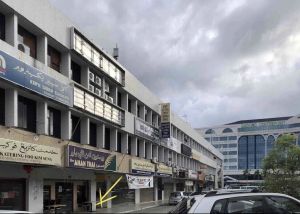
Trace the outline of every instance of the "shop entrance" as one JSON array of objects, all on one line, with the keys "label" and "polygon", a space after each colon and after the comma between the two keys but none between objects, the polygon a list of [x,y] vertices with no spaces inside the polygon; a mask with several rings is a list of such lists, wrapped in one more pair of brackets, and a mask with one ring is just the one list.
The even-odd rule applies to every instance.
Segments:
[{"label": "shop entrance", "polygon": [[162,192],[164,188],[163,184],[162,183],[162,178],[158,178],[158,200],[162,200]]},{"label": "shop entrance", "polygon": [[25,179],[9,180],[0,179],[0,210],[25,210],[25,200],[26,188]]},{"label": "shop entrance", "polygon": [[56,184],[55,182],[56,204],[62,204],[67,206],[61,208],[61,211],[68,212],[73,212],[73,183],[69,183],[57,182]]}]

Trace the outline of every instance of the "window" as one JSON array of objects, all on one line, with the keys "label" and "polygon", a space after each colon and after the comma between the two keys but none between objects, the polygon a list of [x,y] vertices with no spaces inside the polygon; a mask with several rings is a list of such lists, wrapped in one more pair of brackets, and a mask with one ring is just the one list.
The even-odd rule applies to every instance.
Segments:
[{"label": "window", "polygon": [[97,125],[93,123],[90,123],[90,140],[89,138],[90,142],[90,145],[94,147],[97,147]]},{"label": "window", "polygon": [[71,61],[72,78],[72,80],[80,84],[81,82],[81,67],[77,64],[75,62]]},{"label": "window", "polygon": [[107,150],[111,149],[110,148],[110,129],[109,128],[105,128],[105,144],[104,148]]},{"label": "window", "polygon": [[215,134],[215,131],[213,129],[209,129],[204,133],[207,134]]},{"label": "window", "polygon": [[119,107],[122,107],[122,94],[119,92],[118,91],[117,104]]},{"label": "window", "polygon": [[121,140],[122,136],[122,135],[119,131],[117,134],[117,152],[120,152],[121,154],[121,144],[122,138]]},{"label": "window", "polygon": [[220,137],[220,139],[218,140],[223,141],[227,141],[227,137]]},{"label": "window", "polygon": [[237,140],[237,137],[235,136],[230,136],[229,135],[228,140]]},{"label": "window", "polygon": [[48,109],[48,133],[49,135],[54,137],[59,138],[61,137],[61,115],[60,111],[50,107]]},{"label": "window", "polygon": [[230,128],[225,128],[223,131],[223,133],[230,133],[234,131]]},{"label": "window", "polygon": [[221,199],[223,200],[219,200],[214,203],[216,204],[214,204],[212,209],[210,213],[213,214],[224,213],[224,211],[223,211],[226,204],[226,199]]},{"label": "window", "polygon": [[269,210],[265,209],[264,202],[264,198],[261,196],[248,196],[244,197],[232,198],[228,200],[227,206],[224,213],[264,213],[268,212],[269,214]]},{"label": "window", "polygon": [[0,88],[0,125],[5,125],[5,90]]},{"label": "window", "polygon": [[130,135],[129,137],[128,135],[128,154],[131,155],[131,140],[132,140]]},{"label": "window", "polygon": [[48,46],[48,66],[57,71],[60,72],[61,59],[61,55],[60,52],[53,48],[54,47]]},{"label": "window", "polygon": [[19,50],[27,54],[36,59],[37,57],[36,53],[37,51],[37,41],[36,36],[31,33],[22,27],[20,26],[18,26],[18,42],[19,42],[18,46],[18,50]]},{"label": "window", "polygon": [[130,99],[128,99],[128,112],[132,113],[132,103]]},{"label": "window", "polygon": [[141,156],[140,155],[140,142],[141,141],[137,140],[137,157]]},{"label": "window", "polygon": [[298,213],[300,209],[300,204],[295,201],[289,198],[277,196],[267,196],[266,198],[266,202],[269,208],[269,212],[272,213]]},{"label": "window", "polygon": [[19,127],[32,132],[36,132],[36,105],[35,101],[33,101],[24,97],[20,96],[18,98],[18,127]]},{"label": "window", "polygon": [[0,39],[4,41],[5,41],[5,16],[4,15],[0,13]]},{"label": "window", "polygon": [[271,135],[269,137],[268,135],[267,142],[267,154],[273,149],[275,141],[275,137]]},{"label": "window", "polygon": [[80,119],[77,117],[73,115],[71,117],[72,129],[72,133],[71,140],[75,142],[80,143],[81,134],[80,131],[81,133],[80,128]]},{"label": "window", "polygon": [[140,119],[141,118],[140,113],[140,107],[141,106],[137,105],[137,115]]}]

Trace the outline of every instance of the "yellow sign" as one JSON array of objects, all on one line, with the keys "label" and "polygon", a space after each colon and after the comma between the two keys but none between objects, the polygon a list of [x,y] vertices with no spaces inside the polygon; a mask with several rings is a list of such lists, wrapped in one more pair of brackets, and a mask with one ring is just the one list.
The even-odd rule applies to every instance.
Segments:
[{"label": "yellow sign", "polygon": [[163,164],[158,164],[157,167],[157,173],[166,174],[172,175],[172,167],[169,167]]},{"label": "yellow sign", "polygon": [[161,123],[171,122],[170,121],[170,103],[165,103],[161,104]]},{"label": "yellow sign", "polygon": [[102,207],[103,203],[107,202],[117,197],[118,196],[113,196],[106,199],[105,198],[112,190],[121,180],[122,179],[122,175],[109,189],[102,197],[101,189],[100,188],[99,195],[99,202],[95,205],[100,205],[102,209]]},{"label": "yellow sign", "polygon": [[144,161],[136,159],[131,159],[131,170],[146,171],[151,172],[155,172],[155,165],[149,162]]}]

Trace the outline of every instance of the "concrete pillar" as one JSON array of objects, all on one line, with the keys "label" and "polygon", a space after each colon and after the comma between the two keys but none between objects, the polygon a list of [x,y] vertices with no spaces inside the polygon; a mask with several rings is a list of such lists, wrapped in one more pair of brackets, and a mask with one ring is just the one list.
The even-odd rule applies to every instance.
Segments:
[{"label": "concrete pillar", "polygon": [[111,87],[110,91],[111,89],[110,95],[113,99],[113,103],[116,105],[117,105],[118,93],[118,88],[116,87]]},{"label": "concrete pillar", "polygon": [[117,151],[117,129],[115,128],[111,128],[110,131],[110,150],[113,151]]},{"label": "concrete pillar", "polygon": [[138,116],[137,113],[137,108],[138,104],[137,100],[132,100],[131,104],[132,106],[131,105],[132,114],[135,114],[133,115]]},{"label": "concrete pillar", "polygon": [[158,145],[153,145],[152,150],[153,148],[152,154],[153,152],[153,157],[156,157],[158,161]]},{"label": "concrete pillar", "polygon": [[146,158],[147,159],[151,160],[152,158],[152,143],[148,142],[146,142],[145,145],[147,149]]},{"label": "concrete pillar", "polygon": [[45,66],[46,68],[48,65],[48,40],[46,36],[47,35],[41,35],[37,37],[37,60],[43,63]]},{"label": "concrete pillar", "polygon": [[165,148],[164,151],[164,162],[167,164],[169,161],[169,150]]},{"label": "concrete pillar", "polygon": [[123,109],[128,110],[128,93],[126,92],[122,94],[121,104]]},{"label": "concrete pillar", "polygon": [[135,189],[135,204],[139,204],[140,202],[140,189]]},{"label": "concrete pillar", "polygon": [[139,140],[139,157],[144,158],[145,158],[145,140]]},{"label": "concrete pillar", "polygon": [[96,187],[97,189],[96,180],[94,179],[92,180],[90,180],[89,185],[89,189],[90,189],[89,193],[89,197],[92,204],[92,211],[96,211],[96,202],[97,204],[96,197]]},{"label": "concrete pillar", "polygon": [[128,154],[128,134],[126,133],[122,133],[121,142],[121,153],[126,154]]},{"label": "concrete pillar", "polygon": [[7,14],[5,18],[5,38],[6,42],[15,47],[16,49],[18,46],[18,18],[16,14]]},{"label": "concrete pillar", "polygon": [[16,89],[6,89],[5,92],[5,122],[6,126],[11,127],[17,127],[18,125],[18,93]]},{"label": "concrete pillar", "polygon": [[37,105],[37,133],[40,134],[48,135],[49,134],[48,131],[49,124],[48,123],[48,106],[46,102],[38,102]]},{"label": "concrete pillar", "polygon": [[81,84],[88,89],[89,85],[89,67],[87,66],[83,66],[85,67],[81,67]]},{"label": "concrete pillar", "polygon": [[66,140],[70,140],[71,138],[71,133],[72,129],[71,122],[71,112],[68,110],[64,111],[62,111],[61,118],[61,133],[62,139]]},{"label": "concrete pillar", "polygon": [[70,79],[71,77],[71,56],[69,52],[64,52],[62,53],[61,54],[61,68],[60,70],[62,74]]},{"label": "concrete pillar", "polygon": [[156,179],[154,179],[154,201],[158,201],[158,180]]},{"label": "concrete pillar", "polygon": [[42,213],[43,211],[43,179],[38,177],[38,176],[33,173],[28,177],[27,184],[27,191],[26,196],[27,194],[27,208],[29,212],[36,213]]},{"label": "concrete pillar", "polygon": [[99,124],[97,127],[97,148],[105,148],[105,125],[103,124]]},{"label": "concrete pillar", "polygon": [[[112,183],[111,178],[109,177],[107,177],[106,182],[106,188],[107,190],[111,187]],[[107,208],[111,208],[112,206],[112,201],[111,200],[107,202]],[[110,198],[111,197],[111,193],[110,192],[107,196],[107,198]],[[104,194],[103,192],[102,194]]]},{"label": "concrete pillar", "polygon": [[83,117],[82,119],[81,117],[80,126],[80,130],[81,134],[80,135],[81,139],[80,140],[81,144],[89,144],[90,126],[90,119],[87,117]]},{"label": "concrete pillar", "polygon": [[131,138],[131,155],[133,156],[137,156],[137,155],[139,151],[137,151],[137,145],[138,141],[137,143],[137,137],[133,136]]},{"label": "concrete pillar", "polygon": [[159,147],[158,150],[158,161],[160,162],[164,162],[164,147]]},{"label": "concrete pillar", "polygon": [[143,120],[145,120],[145,114],[146,108],[145,110],[145,105],[142,104],[140,107],[140,118]]}]

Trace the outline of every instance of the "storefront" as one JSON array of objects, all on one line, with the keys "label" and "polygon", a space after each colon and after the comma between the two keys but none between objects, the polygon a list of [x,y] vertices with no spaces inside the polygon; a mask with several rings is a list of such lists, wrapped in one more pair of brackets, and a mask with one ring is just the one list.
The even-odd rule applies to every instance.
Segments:
[{"label": "storefront", "polygon": [[163,164],[160,163],[156,165],[156,170],[157,188],[158,200],[164,200],[168,199],[171,193],[172,191],[173,193],[173,186],[172,173],[173,175],[172,167],[167,166]]},{"label": "storefront", "polygon": [[188,179],[185,183],[185,191],[190,192],[192,192],[196,191],[195,186],[197,185],[195,185],[198,179],[198,173],[196,171],[192,170],[188,170],[188,174],[187,175],[189,176],[187,176],[189,180]]}]

